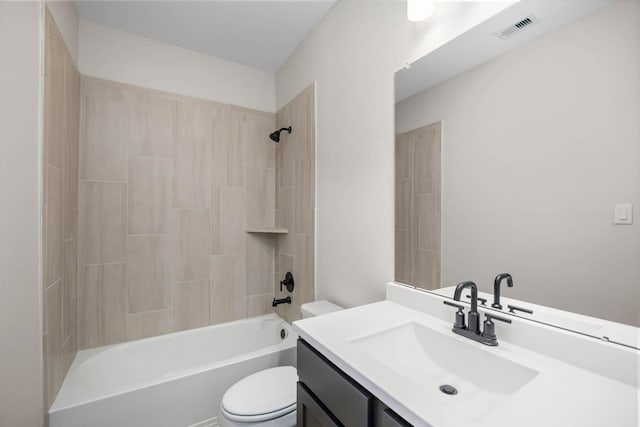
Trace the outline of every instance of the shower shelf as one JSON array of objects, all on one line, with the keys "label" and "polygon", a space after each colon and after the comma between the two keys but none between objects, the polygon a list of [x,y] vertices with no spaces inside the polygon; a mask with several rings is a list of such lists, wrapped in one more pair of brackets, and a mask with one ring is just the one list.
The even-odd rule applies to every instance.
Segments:
[{"label": "shower shelf", "polygon": [[275,234],[286,234],[288,233],[288,229],[284,228],[274,227],[265,227],[263,228],[252,228],[246,229],[247,234],[248,233],[254,233]]}]

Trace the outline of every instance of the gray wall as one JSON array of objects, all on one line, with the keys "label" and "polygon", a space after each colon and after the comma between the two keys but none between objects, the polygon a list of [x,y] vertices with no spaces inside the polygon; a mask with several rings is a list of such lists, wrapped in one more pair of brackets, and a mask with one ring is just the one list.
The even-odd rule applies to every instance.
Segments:
[{"label": "gray wall", "polygon": [[382,300],[385,296],[385,282],[394,278],[394,141],[393,124],[394,72],[486,19],[508,4],[500,2],[440,2],[432,20],[416,24],[406,19],[406,3],[389,1],[338,1],[291,55],[276,74],[276,99],[279,110],[313,81],[317,81],[316,226],[316,295],[318,299],[327,299],[346,307]]},{"label": "gray wall", "polygon": [[[465,280],[477,280],[483,290],[490,291],[492,277],[506,270],[514,275],[515,287],[506,292],[508,296],[621,322],[636,323],[640,298],[640,179],[638,132],[638,17],[636,1],[620,1],[588,17],[512,51],[398,104],[396,115],[397,134],[442,119],[443,172],[442,245],[443,286]],[[635,225],[613,226],[614,203],[634,203],[636,211]]]},{"label": "gray wall", "polygon": [[39,98],[41,17],[42,5],[38,2],[0,2],[0,51],[3,55],[0,85],[0,115],[2,122],[0,133],[3,149],[0,158],[0,225],[2,278],[0,288],[0,426],[29,427],[42,425],[43,403],[43,382],[40,259],[40,143]]}]

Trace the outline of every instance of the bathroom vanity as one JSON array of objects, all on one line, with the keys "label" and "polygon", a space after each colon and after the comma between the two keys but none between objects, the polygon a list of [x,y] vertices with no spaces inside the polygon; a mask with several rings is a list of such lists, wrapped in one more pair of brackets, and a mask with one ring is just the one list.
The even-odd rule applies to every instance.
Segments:
[{"label": "bathroom vanity", "polygon": [[[387,297],[385,301],[296,322],[293,329],[301,336],[298,345],[298,425],[437,426],[553,426],[568,425],[595,426],[638,426],[638,366],[640,354],[639,350],[512,316],[512,324],[496,324],[497,347],[488,346],[451,332],[456,310],[444,304],[445,297],[403,285],[387,284]],[[478,308],[483,319],[488,311]],[[461,301],[467,310],[468,303]]]},{"label": "bathroom vanity", "polygon": [[342,425],[357,426],[372,426],[397,427],[410,425],[367,390],[332,363],[303,339],[299,339],[297,351],[298,371],[299,380],[297,391],[298,402],[297,407],[297,426],[338,426]]}]

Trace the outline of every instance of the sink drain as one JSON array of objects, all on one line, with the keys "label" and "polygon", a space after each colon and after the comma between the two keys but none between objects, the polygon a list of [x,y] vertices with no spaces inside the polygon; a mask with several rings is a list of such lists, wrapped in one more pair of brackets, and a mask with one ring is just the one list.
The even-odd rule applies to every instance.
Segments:
[{"label": "sink drain", "polygon": [[450,385],[446,384],[445,385],[441,385],[439,388],[442,393],[449,395],[456,395],[458,392],[456,388]]}]

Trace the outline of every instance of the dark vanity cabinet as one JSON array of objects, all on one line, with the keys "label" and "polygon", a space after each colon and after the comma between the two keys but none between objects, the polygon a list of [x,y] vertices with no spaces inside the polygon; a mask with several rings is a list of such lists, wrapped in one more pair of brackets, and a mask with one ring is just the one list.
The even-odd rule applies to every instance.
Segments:
[{"label": "dark vanity cabinet", "polygon": [[304,340],[299,338],[297,348],[297,360],[299,381],[297,387],[297,427],[337,426],[358,427],[394,427],[410,425],[360,385],[333,364]]}]

